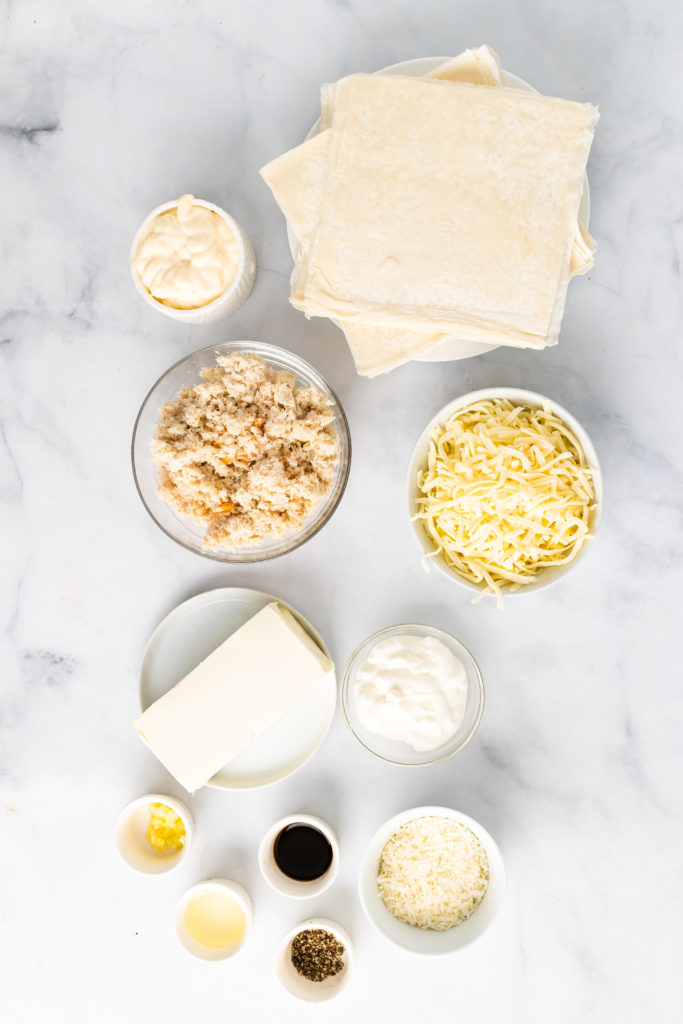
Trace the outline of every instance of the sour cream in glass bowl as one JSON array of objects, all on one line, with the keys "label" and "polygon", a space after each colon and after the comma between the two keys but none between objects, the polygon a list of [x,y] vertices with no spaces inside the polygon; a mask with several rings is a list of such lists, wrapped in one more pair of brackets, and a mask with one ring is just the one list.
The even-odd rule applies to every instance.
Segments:
[{"label": "sour cream in glass bowl", "polygon": [[347,663],[341,687],[341,702],[346,721],[357,740],[374,755],[388,762],[402,766],[427,766],[449,758],[463,748],[475,733],[483,714],[484,688],[482,677],[476,662],[468,650],[453,636],[437,628],[416,624],[404,624],[387,628],[367,638],[354,652]]}]

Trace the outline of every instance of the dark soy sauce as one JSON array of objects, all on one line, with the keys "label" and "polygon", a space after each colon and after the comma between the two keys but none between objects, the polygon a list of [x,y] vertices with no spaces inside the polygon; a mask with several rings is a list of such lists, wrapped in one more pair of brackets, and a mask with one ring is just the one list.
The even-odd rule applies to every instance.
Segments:
[{"label": "dark soy sauce", "polygon": [[276,837],[273,848],[274,859],[280,870],[290,878],[300,881],[312,881],[321,877],[329,869],[333,856],[332,847],[323,833],[312,825],[295,823],[284,827]]}]

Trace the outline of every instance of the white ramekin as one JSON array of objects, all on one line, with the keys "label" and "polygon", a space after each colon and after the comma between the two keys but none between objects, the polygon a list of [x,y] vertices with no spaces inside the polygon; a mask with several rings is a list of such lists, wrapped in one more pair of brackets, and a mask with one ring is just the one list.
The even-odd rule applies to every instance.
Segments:
[{"label": "white ramekin", "polygon": [[[340,857],[338,841],[331,827],[320,818],[305,814],[292,814],[280,819],[266,832],[259,846],[258,859],[262,875],[273,889],[283,895],[293,898],[306,898],[320,895],[332,885],[338,874]],[[318,878],[310,881],[302,881],[291,878],[282,872],[275,861],[274,846],[276,838],[285,827],[295,824],[308,825],[319,830],[326,838],[332,848],[332,860],[326,872]]]},{"label": "white ramekin", "polygon": [[[178,866],[186,856],[192,843],[194,828],[193,817],[186,804],[172,796],[160,794],[147,794],[136,799],[124,807],[118,817],[115,828],[115,841],[120,855],[129,866],[140,872],[148,874],[162,874]],[[155,850],[147,840],[146,835],[150,820],[149,810],[151,803],[161,803],[171,808],[181,819],[186,829],[185,842],[181,848],[167,853]]]},{"label": "white ramekin", "polygon": [[224,318],[241,306],[249,296],[253,287],[256,270],[255,254],[249,238],[237,222],[225,210],[210,202],[195,198],[192,203],[212,211],[224,219],[234,235],[237,242],[239,255],[237,271],[232,282],[225,292],[204,306],[191,309],[177,309],[160,302],[147,291],[134,269],[133,264],[141,238],[154,218],[177,207],[178,199],[162,204],[153,210],[141,224],[133,240],[130,256],[131,272],[137,291],[149,305],[165,315],[180,322],[195,324],[215,322]]},{"label": "white ramekin", "polygon": [[[352,971],[354,958],[353,945],[348,933],[337,923],[325,918],[314,918],[303,922],[291,930],[284,936],[276,953],[276,972],[279,980],[283,986],[292,996],[306,1002],[321,1003],[337,996],[346,988]],[[330,932],[344,947],[343,961],[344,967],[340,973],[320,982],[312,982],[298,973],[291,960],[291,945],[293,940],[301,931],[319,929]]]},{"label": "white ramekin", "polygon": [[[247,892],[239,884],[227,879],[210,879],[193,886],[184,893],[177,905],[175,919],[176,933],[181,943],[188,952],[199,959],[216,962],[231,958],[242,950],[249,938],[252,926],[253,913],[252,902]],[[185,922],[185,912],[189,902],[195,897],[214,890],[227,890],[235,899],[245,914],[245,931],[239,942],[232,946],[224,948],[211,948],[197,941],[189,931]]]}]

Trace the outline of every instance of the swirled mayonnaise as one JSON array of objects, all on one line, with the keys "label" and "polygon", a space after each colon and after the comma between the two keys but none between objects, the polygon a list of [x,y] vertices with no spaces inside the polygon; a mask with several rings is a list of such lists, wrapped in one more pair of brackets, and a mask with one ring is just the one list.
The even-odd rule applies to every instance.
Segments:
[{"label": "swirled mayonnaise", "polygon": [[238,268],[239,252],[237,240],[229,225],[223,217],[206,207],[196,204],[192,195],[182,195],[175,207],[154,217],[139,241],[133,261],[133,268],[146,290],[162,304],[179,309],[192,309],[204,306],[224,293],[234,279]]},{"label": "swirled mayonnaise", "polygon": [[388,637],[376,645],[356,673],[353,690],[354,703],[359,720],[365,728],[386,738],[404,742],[418,752],[435,750],[455,734],[464,717],[468,685],[464,666],[445,644],[432,636],[406,635]]}]

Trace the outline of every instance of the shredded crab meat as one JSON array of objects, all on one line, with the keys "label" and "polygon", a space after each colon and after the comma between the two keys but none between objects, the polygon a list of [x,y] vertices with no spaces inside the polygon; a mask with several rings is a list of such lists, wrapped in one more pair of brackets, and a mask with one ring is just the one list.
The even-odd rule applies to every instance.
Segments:
[{"label": "shredded crab meat", "polygon": [[162,407],[152,446],[152,458],[158,468],[158,493],[179,515],[189,517],[205,529],[203,545],[208,548],[251,546],[300,527],[332,490],[340,446],[328,398],[314,386],[297,386],[294,374],[269,368],[258,356],[242,352],[217,359],[217,366],[201,369],[202,383],[180,390],[173,400]]}]

